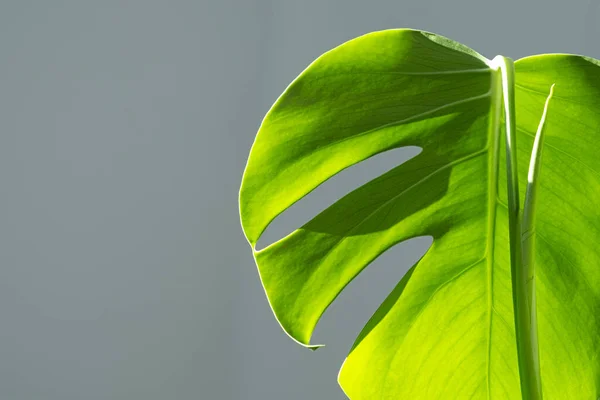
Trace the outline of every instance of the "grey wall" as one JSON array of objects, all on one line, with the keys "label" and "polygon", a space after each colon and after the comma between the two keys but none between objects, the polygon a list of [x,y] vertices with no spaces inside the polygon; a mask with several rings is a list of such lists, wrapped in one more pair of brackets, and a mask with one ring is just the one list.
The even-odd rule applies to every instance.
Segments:
[{"label": "grey wall", "polygon": [[[381,257],[338,299],[317,329],[315,340],[329,345],[315,353],[296,346],[279,328],[268,306],[237,217],[237,192],[246,157],[262,116],[286,85],[316,56],[342,42],[369,31],[398,27],[412,27],[436,32],[467,44],[490,58],[499,53],[516,58],[541,52],[568,52],[600,57],[597,23],[600,14],[596,0],[545,1],[417,0],[362,1],[354,0],[217,0],[213,1],[155,0],[53,1],[3,0],[0,7],[0,400],[147,399],[343,399],[336,382],[337,370],[360,328],[408,267],[428,247],[427,239],[401,244]],[[415,153],[410,148],[383,155],[336,178],[282,217],[267,233],[267,241],[275,240],[354,187]]]}]

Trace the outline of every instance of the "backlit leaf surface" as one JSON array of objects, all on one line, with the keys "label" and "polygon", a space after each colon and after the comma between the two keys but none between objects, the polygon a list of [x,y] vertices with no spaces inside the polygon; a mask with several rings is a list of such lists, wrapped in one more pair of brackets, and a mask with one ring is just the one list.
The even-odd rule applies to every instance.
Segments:
[{"label": "backlit leaf surface", "polygon": [[[433,236],[431,247],[388,295],[373,287],[371,295],[387,298],[358,337],[341,370],[338,382],[350,399],[520,399],[510,273],[506,181],[500,73],[489,60],[461,44],[427,32],[401,29],[371,33],[343,44],[319,57],[289,86],[265,117],[251,151],[240,191],[241,224],[253,250],[268,300],[281,326],[294,339],[307,347],[319,318],[345,286],[383,252],[398,243],[417,236]],[[600,234],[600,69],[597,60],[571,55],[541,55],[516,61],[517,150],[523,199],[532,144],[550,86],[555,83],[555,92],[548,110],[536,220],[536,260],[540,358],[545,399],[596,399],[600,394],[600,252],[597,245]],[[381,152],[404,146],[420,146],[422,153],[341,198],[299,229],[264,249],[255,249],[260,235],[274,218],[336,173]]]}]

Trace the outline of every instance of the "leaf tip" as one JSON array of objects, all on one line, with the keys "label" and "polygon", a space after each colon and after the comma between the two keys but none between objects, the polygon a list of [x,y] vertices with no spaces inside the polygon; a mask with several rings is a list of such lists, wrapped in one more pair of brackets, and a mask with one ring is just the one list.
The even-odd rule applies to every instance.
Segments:
[{"label": "leaf tip", "polygon": [[317,351],[319,349],[323,347],[325,347],[325,345],[324,344],[320,344],[318,345],[312,345],[306,346],[309,350],[313,351]]}]

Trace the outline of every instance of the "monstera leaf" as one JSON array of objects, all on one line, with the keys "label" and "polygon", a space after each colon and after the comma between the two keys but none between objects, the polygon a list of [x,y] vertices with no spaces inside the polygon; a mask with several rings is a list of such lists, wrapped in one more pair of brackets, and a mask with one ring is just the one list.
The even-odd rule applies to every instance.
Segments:
[{"label": "monstera leaf", "polygon": [[[348,42],[320,56],[287,88],[265,117],[251,151],[240,191],[241,224],[252,249],[271,308],[285,332],[302,345],[313,347],[309,339],[320,317],[347,284],[388,248],[417,236],[432,236],[433,242],[426,254],[413,266],[390,294],[382,294],[373,286],[372,296],[388,296],[361,332],[340,371],[339,383],[350,399],[519,399],[529,391],[521,386],[540,384],[524,376],[521,352],[536,365],[538,347],[542,391],[545,399],[597,399],[600,394],[600,194],[600,62],[583,56],[555,54],[528,57],[514,62],[500,56],[491,61],[459,43],[428,32],[403,29],[371,33]],[[419,146],[422,150],[418,155],[341,198],[295,232],[259,251],[255,244],[270,222],[286,209],[338,172],[379,153],[404,146]],[[515,330],[521,317],[534,328],[523,333],[535,346],[528,350]],[[536,274],[516,276],[515,264],[526,264],[528,256]],[[515,300],[516,291],[536,287],[527,304]],[[535,201],[527,205],[526,187],[535,187]],[[547,102],[553,84],[554,96]]]}]

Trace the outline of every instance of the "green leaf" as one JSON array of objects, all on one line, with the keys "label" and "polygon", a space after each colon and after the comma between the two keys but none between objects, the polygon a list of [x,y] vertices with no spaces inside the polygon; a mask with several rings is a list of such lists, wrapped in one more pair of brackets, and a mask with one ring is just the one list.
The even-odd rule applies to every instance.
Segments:
[{"label": "green leaf", "polygon": [[[600,62],[586,57],[570,55],[543,55],[524,58],[516,62],[516,95],[520,182],[527,182],[527,167],[533,139],[550,86],[556,84],[545,122],[545,135],[535,214],[535,255],[537,298],[537,308],[541,371],[545,399],[597,399],[600,395],[600,252],[597,245],[600,238],[600,214],[597,200],[600,196],[600,99]],[[525,185],[521,186],[523,196]]]},{"label": "green leaf", "polygon": [[[340,372],[339,383],[351,399],[521,399],[512,295],[506,167],[502,114],[502,78],[496,64],[461,44],[427,32],[403,29],[371,33],[343,44],[318,58],[287,88],[264,119],[251,151],[240,191],[240,212],[243,229],[251,245],[269,302],[279,323],[292,338],[309,348],[312,333],[321,315],[350,281],[383,252],[398,243],[417,236],[433,236],[431,248],[403,278],[360,333]],[[600,130],[600,67],[597,61],[574,55],[543,55],[516,61],[516,136],[521,200],[524,196],[533,139],[552,83],[557,86],[546,116],[544,145],[535,211],[535,256],[540,363],[545,399],[596,399],[600,394],[600,254],[594,245],[600,235],[600,214],[594,200],[600,195],[600,142],[595,138]],[[262,250],[255,245],[266,227],[282,212],[338,172],[379,153],[402,146],[420,146],[422,153],[346,195],[299,229]],[[373,287],[373,296],[386,296]]]}]

